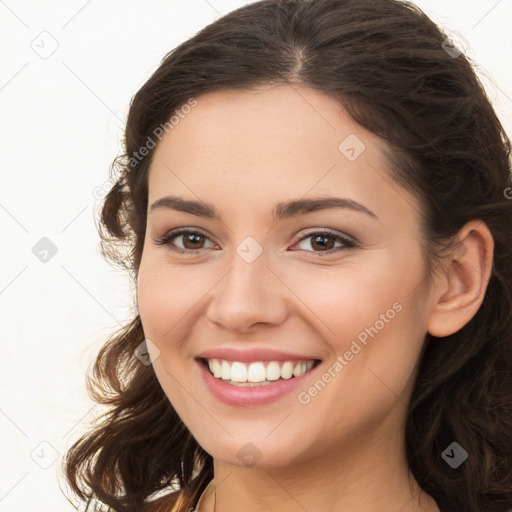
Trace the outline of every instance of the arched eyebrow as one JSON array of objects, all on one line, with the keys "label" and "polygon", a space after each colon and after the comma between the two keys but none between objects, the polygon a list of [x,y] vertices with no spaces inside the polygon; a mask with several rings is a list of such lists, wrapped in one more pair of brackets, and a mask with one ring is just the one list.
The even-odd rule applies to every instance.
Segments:
[{"label": "arched eyebrow", "polygon": [[[347,209],[365,214],[378,220],[378,216],[361,204],[348,198],[328,197],[314,199],[301,199],[277,203],[272,212],[272,217],[273,221],[277,221],[310,213],[323,210],[336,208]],[[178,196],[171,195],[162,197],[153,202],[150,208],[149,213],[162,208],[184,212],[201,217],[222,220],[220,214],[213,205],[200,201],[188,200]]]}]

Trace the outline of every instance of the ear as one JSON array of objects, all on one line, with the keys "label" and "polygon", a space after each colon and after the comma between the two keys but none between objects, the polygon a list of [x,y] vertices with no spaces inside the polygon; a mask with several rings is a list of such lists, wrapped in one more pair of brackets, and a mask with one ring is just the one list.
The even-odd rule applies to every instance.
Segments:
[{"label": "ear", "polygon": [[445,261],[441,261],[442,269],[436,278],[432,303],[427,325],[428,332],[432,335],[438,337],[445,337],[458,331],[471,320],[482,304],[491,274],[493,263],[494,240],[486,224],[480,220],[473,220],[464,225],[457,235],[460,244]]}]

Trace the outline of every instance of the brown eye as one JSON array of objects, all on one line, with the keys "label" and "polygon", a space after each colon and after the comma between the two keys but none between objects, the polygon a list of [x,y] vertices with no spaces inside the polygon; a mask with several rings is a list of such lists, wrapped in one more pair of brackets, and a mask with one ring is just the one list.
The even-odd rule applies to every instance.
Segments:
[{"label": "brown eye", "polygon": [[[353,248],[357,245],[354,241],[336,232],[326,231],[317,231],[309,234],[301,238],[298,243],[299,245],[303,243],[303,246],[299,248],[308,252],[313,252],[322,255],[322,253],[331,254],[341,250]],[[335,245],[338,242],[339,244],[336,248]],[[308,247],[314,249],[309,251]],[[311,241],[306,242],[309,238]]]},{"label": "brown eye", "polygon": [[183,237],[183,244],[186,249],[191,249],[191,250],[200,248],[202,248],[198,246],[205,242],[204,241],[204,235],[195,233],[191,233],[193,234],[184,235],[180,235]]},{"label": "brown eye", "polygon": [[328,236],[322,235],[316,235],[312,237],[311,246],[314,248],[321,249],[319,250],[326,249],[328,250],[333,248],[335,244],[335,242],[334,237],[333,237],[329,235]]},{"label": "brown eye", "polygon": [[[204,234],[200,232],[186,229],[182,229],[177,231],[167,233],[159,239],[155,240],[155,244],[167,246],[170,250],[182,253],[190,253],[199,252],[205,249],[204,244],[209,238]],[[181,245],[175,245],[175,240],[180,241],[181,238]],[[212,243],[212,247],[216,245]]]}]

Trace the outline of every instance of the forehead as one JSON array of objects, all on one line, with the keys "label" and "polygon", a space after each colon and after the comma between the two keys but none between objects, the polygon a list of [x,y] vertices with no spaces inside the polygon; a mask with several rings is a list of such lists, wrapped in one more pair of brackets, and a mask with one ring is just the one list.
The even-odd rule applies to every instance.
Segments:
[{"label": "forehead", "polygon": [[[387,172],[387,162],[383,155],[384,143],[379,138],[356,123],[336,100],[318,91],[298,86],[268,85],[246,91],[224,90],[205,94],[196,98],[197,104],[181,115],[179,121],[162,139],[155,151],[149,175],[149,202],[166,192],[189,197],[215,199],[237,198],[241,201],[269,205],[288,198],[338,194],[371,204],[373,211],[385,209],[393,203],[397,187]],[[412,205],[415,201],[409,196],[408,201]]]},{"label": "forehead", "polygon": [[222,90],[204,94],[196,98],[197,105],[181,116],[177,123],[168,133],[169,137],[163,137],[170,141],[170,145],[179,146],[185,142],[188,146],[197,145],[196,149],[215,151],[215,148],[229,144],[231,155],[248,154],[252,149],[255,153],[261,148],[265,148],[265,155],[281,155],[285,150],[289,152],[289,157],[311,149],[316,152],[321,148],[325,151],[331,150],[338,157],[338,143],[343,141],[346,136],[357,132],[373,144],[380,144],[379,139],[356,124],[336,100],[312,89],[298,86],[274,85],[267,85],[248,90]]}]

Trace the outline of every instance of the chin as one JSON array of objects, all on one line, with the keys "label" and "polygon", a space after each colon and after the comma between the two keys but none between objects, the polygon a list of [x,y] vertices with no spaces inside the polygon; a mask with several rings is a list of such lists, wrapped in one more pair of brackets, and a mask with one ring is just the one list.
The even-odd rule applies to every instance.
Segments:
[{"label": "chin", "polygon": [[241,439],[233,438],[227,438],[224,443],[215,442],[202,445],[204,450],[208,452],[214,459],[231,465],[240,467],[264,469],[277,468],[289,466],[295,464],[299,459],[301,454],[297,452],[298,447],[298,443],[289,438],[289,443],[285,443],[277,439],[271,442],[265,438],[266,434],[257,439],[245,437]]}]

